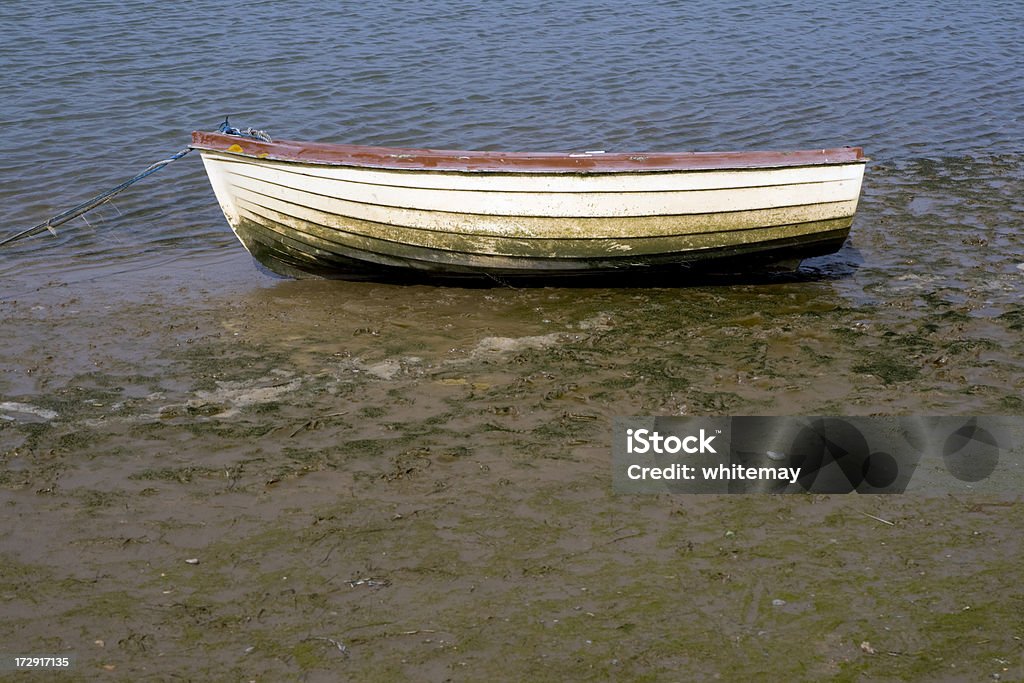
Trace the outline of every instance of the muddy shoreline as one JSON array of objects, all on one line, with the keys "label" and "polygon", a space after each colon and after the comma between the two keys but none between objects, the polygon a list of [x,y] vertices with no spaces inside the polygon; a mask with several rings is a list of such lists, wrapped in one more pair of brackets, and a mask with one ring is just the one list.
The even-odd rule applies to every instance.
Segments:
[{"label": "muddy shoreline", "polygon": [[451,288],[271,279],[226,237],[223,250],[166,252],[161,260],[60,268],[62,244],[37,259],[25,248],[6,270],[0,305],[0,594],[5,652],[74,654],[77,663],[66,679],[401,680],[554,679],[737,679],[768,671],[773,678],[952,680],[1022,677],[1019,496],[623,496],[611,492],[611,419],[626,415],[1018,415],[1024,413],[1024,309],[1018,208],[999,197],[1024,195],[1019,161],[985,157],[873,167],[851,243],[836,258],[806,263],[801,278],[649,288]]},{"label": "muddy shoreline", "polygon": [[660,679],[684,669],[703,679],[744,677],[758,670],[789,677],[971,678],[1021,666],[1018,567],[1022,507],[1008,498],[618,496],[610,492],[610,418],[622,414],[1003,413],[1018,411],[1020,343],[1016,316],[979,317],[943,301],[907,320],[900,301],[857,307],[836,293],[842,279],[813,282],[650,290],[445,289],[318,281],[265,281],[238,294],[200,288],[172,293],[140,283],[129,300],[112,307],[58,285],[4,301],[4,398],[48,413],[11,412],[1,425],[5,639],[20,651],[74,653],[78,662],[69,679],[131,680],[150,675],[249,680],[417,679]]}]

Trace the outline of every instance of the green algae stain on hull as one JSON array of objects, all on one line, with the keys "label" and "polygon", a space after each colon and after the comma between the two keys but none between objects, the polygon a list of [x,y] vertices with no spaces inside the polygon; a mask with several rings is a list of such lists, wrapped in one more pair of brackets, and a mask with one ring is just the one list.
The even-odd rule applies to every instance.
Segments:
[{"label": "green algae stain on hull", "polygon": [[[307,143],[245,143],[240,152],[236,137],[193,134],[224,215],[247,250],[272,270],[289,275],[391,277],[405,271],[413,275],[526,278],[703,268],[708,265],[755,269],[837,252],[848,235],[858,203],[866,161],[860,148],[780,153],[629,155],[588,155],[583,168],[578,155],[408,151]],[[646,167],[652,157],[659,160],[656,167]]]}]

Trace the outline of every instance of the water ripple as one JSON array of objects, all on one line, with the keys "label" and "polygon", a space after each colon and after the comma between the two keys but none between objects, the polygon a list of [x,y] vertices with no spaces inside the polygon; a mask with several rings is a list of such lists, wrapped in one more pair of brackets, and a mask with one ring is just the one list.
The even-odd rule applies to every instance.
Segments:
[{"label": "water ripple", "polygon": [[[279,137],[448,148],[662,150],[759,149],[862,144],[875,160],[899,162],[912,183],[920,181],[908,159],[1022,152],[1024,84],[1019,26],[1024,25],[1024,3],[1012,0],[957,6],[829,0],[814,4],[748,0],[644,3],[515,0],[502,3],[433,0],[400,7],[387,3],[258,3],[204,0],[152,10],[149,3],[60,0],[43,13],[14,2],[0,6],[3,109],[0,120],[5,155],[0,161],[3,230],[25,228],[117,183],[187,143],[192,128],[213,129],[226,113],[239,125],[263,128]],[[106,212],[69,226],[36,262],[31,251],[17,250],[18,268],[44,267],[55,254],[73,268],[103,232],[135,246],[138,254],[173,243],[187,252],[229,235],[197,159],[187,158],[127,192]],[[868,240],[881,227],[859,219],[856,229]],[[134,258],[112,249],[113,259]],[[876,183],[900,181],[885,174]]]}]

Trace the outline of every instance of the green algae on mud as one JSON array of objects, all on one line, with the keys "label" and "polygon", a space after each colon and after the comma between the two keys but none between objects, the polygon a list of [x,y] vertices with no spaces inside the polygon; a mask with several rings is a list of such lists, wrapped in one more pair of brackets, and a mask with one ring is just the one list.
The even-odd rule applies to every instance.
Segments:
[{"label": "green algae on mud", "polygon": [[[18,463],[17,478],[3,481],[8,520],[32,518],[33,533],[50,528],[53,540],[27,552],[28,532],[6,534],[28,559],[8,593],[44,580],[45,625],[28,609],[15,608],[10,627],[76,653],[86,672],[109,666],[126,679],[159,669],[197,676],[318,676],[443,678],[461,673],[546,680],[558,678],[657,680],[681,669],[730,678],[766,670],[777,676],[934,678],[1015,657],[1014,576],[1021,507],[960,507],[952,517],[944,500],[896,498],[874,501],[865,509],[896,524],[893,529],[866,519],[853,498],[678,500],[609,497],[606,472],[607,419],[621,411],[770,410],[777,391],[807,411],[834,390],[816,383],[831,364],[875,361],[902,334],[909,354],[946,354],[946,364],[898,378],[873,365],[846,374],[862,384],[841,387],[832,399],[848,408],[850,397],[909,392],[952,406],[941,368],[998,374],[999,358],[977,367],[979,344],[943,343],[949,323],[929,314],[918,342],[902,326],[849,324],[867,312],[840,306],[816,314],[813,333],[798,334],[799,306],[739,335],[724,321],[752,319],[774,296],[788,297],[785,285],[777,292],[749,291],[711,323],[724,334],[713,350],[695,343],[704,312],[693,306],[641,339],[627,329],[677,301],[678,291],[630,293],[627,305],[612,309],[604,291],[599,326],[589,310],[562,311],[553,332],[552,292],[494,292],[488,304],[534,309],[526,344],[451,340],[442,345],[404,344],[384,319],[378,334],[399,357],[350,330],[358,323],[338,316],[307,329],[316,352],[252,323],[239,341],[211,335],[184,348],[164,347],[184,389],[131,398],[131,411],[117,406],[118,377],[67,380],[76,400],[32,398],[61,415],[49,424],[4,422],[5,464]],[[825,633],[797,659],[776,654],[812,633]],[[203,323],[232,329],[261,305]],[[501,323],[498,315],[472,322],[490,337]],[[964,633],[979,633],[955,658],[948,656]],[[958,320],[961,341],[972,339],[972,319]],[[884,656],[862,652],[862,641]]]},{"label": "green algae on mud", "polygon": [[610,419],[635,414],[1018,414],[1024,389],[1019,214],[978,185],[1022,190],[1019,171],[974,161],[937,161],[882,169],[867,188],[853,244],[863,254],[860,266],[833,263],[797,279],[642,289],[443,289],[332,282],[235,282],[230,292],[167,291],[145,278],[102,297],[57,286],[0,302],[0,400],[31,412],[0,411],[0,486],[4,638],[26,651],[74,651],[81,676],[316,679],[478,678],[659,680],[685,670],[695,677],[888,678],[923,680],[1016,674],[1021,662],[1019,573],[1021,506],[1015,499],[806,497],[619,497],[610,492]]}]

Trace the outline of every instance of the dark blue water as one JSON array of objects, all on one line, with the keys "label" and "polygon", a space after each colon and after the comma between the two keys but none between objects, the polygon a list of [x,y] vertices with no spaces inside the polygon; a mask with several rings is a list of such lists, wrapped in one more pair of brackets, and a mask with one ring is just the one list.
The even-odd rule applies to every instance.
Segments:
[{"label": "dark blue water", "polygon": [[[981,3],[837,1],[563,2],[278,3],[223,0],[155,6],[146,2],[2,3],[0,10],[5,39],[0,47],[0,179],[0,228],[4,235],[28,227],[131,176],[149,164],[187,145],[192,129],[214,129],[228,113],[235,125],[264,128],[277,137],[386,145],[525,150],[748,150],[860,145],[872,156],[861,210],[843,264],[860,263],[863,279],[855,289],[892,283],[925,249],[954,255],[914,269],[916,276],[985,284],[994,275],[1016,277],[1020,254],[1022,152],[1024,148],[1024,3],[1014,0]],[[19,290],[55,278],[97,278],[128,269],[205,267],[207,258],[229,260],[240,282],[264,278],[241,256],[214,201],[198,159],[193,154],[131,189],[114,202],[63,227],[58,238],[42,237],[0,254],[0,276]],[[995,254],[980,255],[963,242],[1000,246]],[[899,231],[885,221],[886,212],[901,215]]]}]

